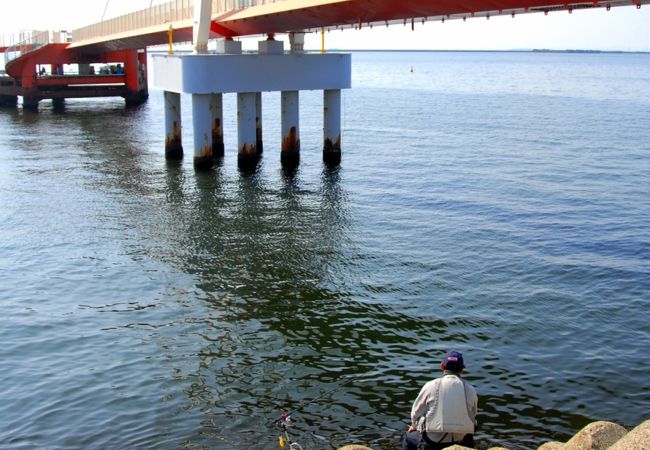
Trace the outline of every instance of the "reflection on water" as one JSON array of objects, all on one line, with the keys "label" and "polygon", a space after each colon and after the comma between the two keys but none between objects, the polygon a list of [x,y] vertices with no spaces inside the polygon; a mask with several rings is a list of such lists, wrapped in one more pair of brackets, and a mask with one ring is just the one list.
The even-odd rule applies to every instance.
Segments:
[{"label": "reflection on water", "polygon": [[[536,94],[532,84],[545,68],[530,55],[496,55],[488,70],[518,86],[517,92],[481,83],[476,67],[491,55],[418,54],[418,78],[412,84],[386,90],[381,73],[392,74],[407,55],[359,55],[361,85],[344,98],[345,154],[340,168],[321,163],[320,97],[306,93],[301,112],[303,153],[299,167],[283,170],[272,136],[279,136],[279,117],[264,117],[266,141],[264,156],[254,171],[240,171],[232,151],[210,172],[194,172],[191,159],[169,163],[163,158],[162,99],[155,95],[140,108],[124,109],[122,101],[70,101],[56,114],[45,104],[37,114],[19,110],[0,110],[0,220],[3,288],[0,292],[0,358],[3,362],[0,443],[2,447],[272,449],[278,445],[274,418],[295,409],[292,435],[304,448],[321,449],[362,441],[377,449],[395,449],[407,422],[411,404],[422,384],[436,374],[440,357],[452,347],[465,352],[468,378],[479,389],[479,447],[533,448],[545,440],[564,439],[592,419],[611,419],[631,426],[645,419],[648,333],[644,320],[648,289],[648,244],[647,132],[631,126],[630,117],[647,116],[647,99],[630,98],[620,91],[607,97],[609,69],[620,85],[620,60],[605,55],[573,58],[590,87],[573,86],[576,96]],[[471,77],[472,91],[440,92],[439,82]],[[411,108],[398,118],[377,107],[378,100]],[[639,55],[626,59],[633,75],[650,67]],[[636,363],[622,371],[611,361],[611,354]],[[267,97],[264,111],[279,111],[279,99]],[[566,55],[543,56],[564,67]],[[235,130],[234,114],[229,114],[224,129]]]}]

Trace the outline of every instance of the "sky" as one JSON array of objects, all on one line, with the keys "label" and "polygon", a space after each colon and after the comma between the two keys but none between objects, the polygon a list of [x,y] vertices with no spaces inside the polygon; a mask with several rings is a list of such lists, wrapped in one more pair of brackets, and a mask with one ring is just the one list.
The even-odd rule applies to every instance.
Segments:
[{"label": "sky", "polygon": [[[566,11],[552,12],[545,16],[541,14],[523,14],[512,18],[508,15],[489,18],[472,18],[464,22],[460,20],[429,22],[423,25],[416,22],[415,31],[409,26],[396,25],[359,30],[333,31],[326,34],[326,49],[419,49],[442,50],[483,50],[546,49],[562,50],[571,49],[617,51],[650,51],[650,5],[644,5],[640,10],[633,6],[616,7],[607,12],[604,7],[593,10],[577,10],[570,14]],[[0,16],[0,44],[9,42],[11,34],[17,35],[20,30],[44,30],[48,29],[69,30],[100,21],[102,17],[108,18],[165,2],[161,0],[55,0],[26,0],[22,1],[5,1]],[[321,39],[319,34],[313,33],[306,37],[306,49],[320,49]],[[256,48],[256,40],[244,40],[244,49]]]}]

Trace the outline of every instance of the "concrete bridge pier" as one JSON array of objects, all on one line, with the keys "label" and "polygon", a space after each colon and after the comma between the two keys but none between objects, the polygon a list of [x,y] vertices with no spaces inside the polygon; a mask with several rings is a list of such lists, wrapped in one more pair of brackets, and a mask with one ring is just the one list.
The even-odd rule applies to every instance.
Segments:
[{"label": "concrete bridge pier", "polygon": [[299,112],[299,91],[283,91],[281,94],[281,129],[282,133],[281,160],[282,165],[295,165],[299,164],[300,154]]},{"label": "concrete bridge pier", "polygon": [[183,156],[183,150],[181,136],[181,98],[179,93],[165,91],[164,95],[165,111],[164,109],[165,125],[165,155],[167,159],[174,160],[180,160]]},{"label": "concrete bridge pier", "polygon": [[59,112],[64,110],[65,108],[65,98],[53,98],[52,101],[52,105],[54,109],[54,110],[59,111]]},{"label": "concrete bridge pier", "polygon": [[323,159],[326,164],[339,164],[341,160],[341,90],[337,89],[326,89],[324,92],[324,123],[323,127],[324,135]]},{"label": "concrete bridge pier", "polygon": [[23,109],[28,110],[33,112],[37,112],[38,110],[38,106],[41,99],[38,97],[29,96],[25,95],[24,97],[23,95],[23,99],[22,106],[23,104]]},{"label": "concrete bridge pier", "polygon": [[210,102],[211,98],[210,94],[192,94],[193,133],[194,153],[193,163],[196,170],[209,170],[213,167],[212,138],[212,115],[210,111]]},{"label": "concrete bridge pier", "polygon": [[255,168],[260,158],[262,144],[262,92],[279,92],[281,96],[281,160],[283,165],[294,165],[299,162],[301,145],[299,110],[300,90],[325,90],[323,154],[326,161],[339,162],[341,150],[341,90],[351,86],[351,56],[344,54],[318,54],[300,53],[301,40],[294,37],[292,47],[295,51],[284,54],[282,41],[268,40],[259,43],[259,54],[241,54],[241,43],[227,39],[217,42],[217,54],[165,55],[154,55],[154,85],[165,92],[166,156],[179,158],[182,154],[180,104],[180,93],[192,95],[195,167],[199,169],[209,167],[213,158],[223,154],[223,121],[222,94],[237,94],[237,146],[239,167],[245,169]]}]

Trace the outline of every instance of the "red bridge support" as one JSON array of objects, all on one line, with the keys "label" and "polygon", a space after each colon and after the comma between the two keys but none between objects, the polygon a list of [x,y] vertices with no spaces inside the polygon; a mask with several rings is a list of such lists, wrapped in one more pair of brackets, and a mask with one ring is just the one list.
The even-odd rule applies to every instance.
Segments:
[{"label": "red bridge support", "polygon": [[[6,67],[7,74],[13,79],[12,86],[0,85],[0,104],[11,104],[15,96],[22,96],[24,108],[37,109],[41,99],[52,99],[55,107],[62,107],[66,98],[78,98],[120,96],[124,98],[127,105],[141,104],[148,98],[147,72],[146,68],[147,58],[146,51],[133,49],[107,52],[99,54],[88,54],[78,50],[69,50],[66,44],[50,44],[27,53],[8,63]],[[78,65],[78,70],[74,73],[64,73],[64,65]],[[94,69],[99,64],[105,65],[100,69]]]}]

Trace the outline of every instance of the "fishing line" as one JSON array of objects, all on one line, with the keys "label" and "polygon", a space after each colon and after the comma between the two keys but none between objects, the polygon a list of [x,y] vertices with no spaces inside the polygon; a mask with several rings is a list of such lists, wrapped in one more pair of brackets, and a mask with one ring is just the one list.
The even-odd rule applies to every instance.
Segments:
[{"label": "fishing line", "polygon": [[108,5],[110,1],[111,0],[107,0],[105,6],[100,22],[104,20],[104,18]]},{"label": "fishing line", "polygon": [[338,385],[334,388],[314,398],[304,402],[300,404],[295,408],[291,411],[287,413],[283,413],[278,419],[274,420],[275,425],[286,417],[288,417],[304,408],[304,407],[308,405],[316,402],[327,396],[331,395],[340,389],[354,380],[358,380],[360,377],[350,377]]}]

